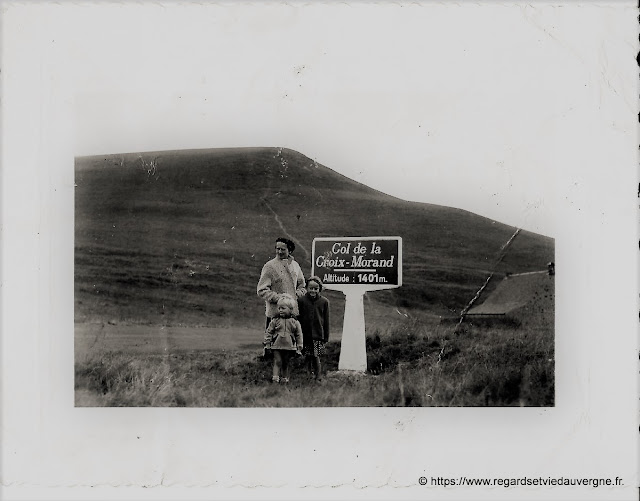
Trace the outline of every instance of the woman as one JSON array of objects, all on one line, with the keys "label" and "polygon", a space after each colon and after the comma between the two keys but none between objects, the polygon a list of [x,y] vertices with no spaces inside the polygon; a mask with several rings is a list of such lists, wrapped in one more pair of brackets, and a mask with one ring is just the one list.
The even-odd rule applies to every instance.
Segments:
[{"label": "woman", "polygon": [[[300,267],[291,254],[295,249],[295,244],[289,239],[278,237],[275,244],[276,257],[266,263],[263,267],[257,287],[257,294],[265,300],[266,328],[272,319],[278,316],[277,302],[282,294],[288,294],[293,297],[297,298],[301,297],[306,293],[304,276]],[[299,315],[297,301],[293,313],[295,317]]]}]

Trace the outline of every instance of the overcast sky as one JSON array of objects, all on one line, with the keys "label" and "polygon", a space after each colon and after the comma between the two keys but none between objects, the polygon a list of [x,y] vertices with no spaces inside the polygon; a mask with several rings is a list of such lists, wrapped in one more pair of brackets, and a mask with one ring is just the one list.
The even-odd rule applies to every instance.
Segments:
[{"label": "overcast sky", "polygon": [[356,4],[211,6],[140,5],[75,8],[68,16],[57,10],[26,27],[39,42],[44,72],[51,71],[59,81],[51,83],[67,92],[73,109],[74,155],[84,155],[138,151],[243,146],[284,146],[298,151],[339,172],[379,190],[404,199],[462,208],[510,224],[553,237],[567,191],[579,181],[580,150],[589,142],[616,135],[616,128],[625,127],[604,113],[634,106],[627,97],[636,74],[621,74],[619,66],[611,63],[611,54],[627,52],[634,58],[634,41],[604,35],[606,27],[622,22],[619,9],[609,13],[587,7],[564,14],[556,9],[519,4],[489,5],[377,5]]}]

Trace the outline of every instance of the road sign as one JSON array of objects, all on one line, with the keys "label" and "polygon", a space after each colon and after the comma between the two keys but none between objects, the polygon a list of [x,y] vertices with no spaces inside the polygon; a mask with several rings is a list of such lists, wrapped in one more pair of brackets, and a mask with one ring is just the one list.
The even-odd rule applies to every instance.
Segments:
[{"label": "road sign", "polygon": [[363,296],[365,292],[400,287],[402,283],[402,237],[380,236],[382,237],[322,237],[313,239],[312,256],[312,274],[320,277],[326,289],[342,291],[345,295],[345,312],[339,364],[339,370],[366,371],[366,353]]},{"label": "road sign", "polygon": [[402,285],[402,241],[400,237],[346,237],[342,238],[316,238],[313,242],[313,254],[312,273],[320,277],[328,289],[344,290],[343,286],[365,285],[367,290],[378,290],[398,287]]}]

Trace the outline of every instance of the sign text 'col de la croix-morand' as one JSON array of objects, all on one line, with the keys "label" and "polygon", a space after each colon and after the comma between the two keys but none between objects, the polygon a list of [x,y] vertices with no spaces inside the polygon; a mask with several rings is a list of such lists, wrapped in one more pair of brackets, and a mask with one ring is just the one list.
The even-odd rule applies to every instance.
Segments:
[{"label": "sign text 'col de la croix-morand'", "polygon": [[339,365],[339,370],[366,371],[366,353],[363,296],[365,292],[400,287],[402,283],[402,237],[381,236],[382,237],[322,237],[313,239],[312,264],[312,274],[318,276],[323,280],[325,288],[342,291],[345,295],[345,313]]}]

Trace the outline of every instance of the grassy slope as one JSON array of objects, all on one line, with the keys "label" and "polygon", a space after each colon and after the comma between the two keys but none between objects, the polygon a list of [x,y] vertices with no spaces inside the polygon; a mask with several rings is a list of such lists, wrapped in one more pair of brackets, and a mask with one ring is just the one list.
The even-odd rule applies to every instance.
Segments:
[{"label": "grassy slope", "polygon": [[[316,236],[397,235],[403,237],[403,288],[367,294],[366,315],[388,316],[398,307],[412,315],[459,313],[493,268],[502,245],[508,240],[515,228],[458,209],[402,201],[359,184],[291,150],[271,148],[248,148],[117,155],[78,158],[76,162],[76,193],[75,292],[77,321],[111,320],[134,323],[233,326],[257,325],[262,317],[262,304],[254,290],[262,265],[273,256],[274,237],[284,234],[281,225],[300,244],[295,254],[307,276],[310,270],[311,241]],[[523,231],[516,239],[498,271],[522,272],[541,269],[553,258],[553,240]],[[341,328],[342,295],[330,292],[336,328]]]},{"label": "grassy slope", "polygon": [[390,329],[376,327],[367,339],[367,356],[368,372],[366,376],[341,377],[336,373],[339,357],[339,342],[329,342],[323,364],[329,375],[320,385],[307,377],[301,359],[293,360],[290,386],[270,385],[271,363],[256,356],[257,350],[198,349],[194,343],[189,350],[180,349],[162,353],[141,353],[128,350],[91,353],[76,362],[76,406],[158,406],[220,407],[395,406],[553,406],[555,402],[553,280],[533,295],[533,299],[516,314],[520,324],[488,323],[481,319],[471,319],[455,330],[454,326],[407,319]]},{"label": "grassy slope", "polygon": [[367,339],[368,374],[363,376],[341,376],[338,372],[339,344],[330,342],[322,362],[329,375],[320,385],[307,376],[301,358],[292,361],[291,382],[288,386],[269,384],[271,363],[257,357],[256,353],[236,350],[180,351],[167,354],[144,355],[121,352],[100,353],[76,364],[76,406],[176,406],[199,407],[418,406],[554,406],[554,349],[553,330],[531,325],[516,330],[502,326],[479,326],[465,324],[462,336],[443,326],[427,327],[420,322],[407,321],[388,332],[376,333]]}]

